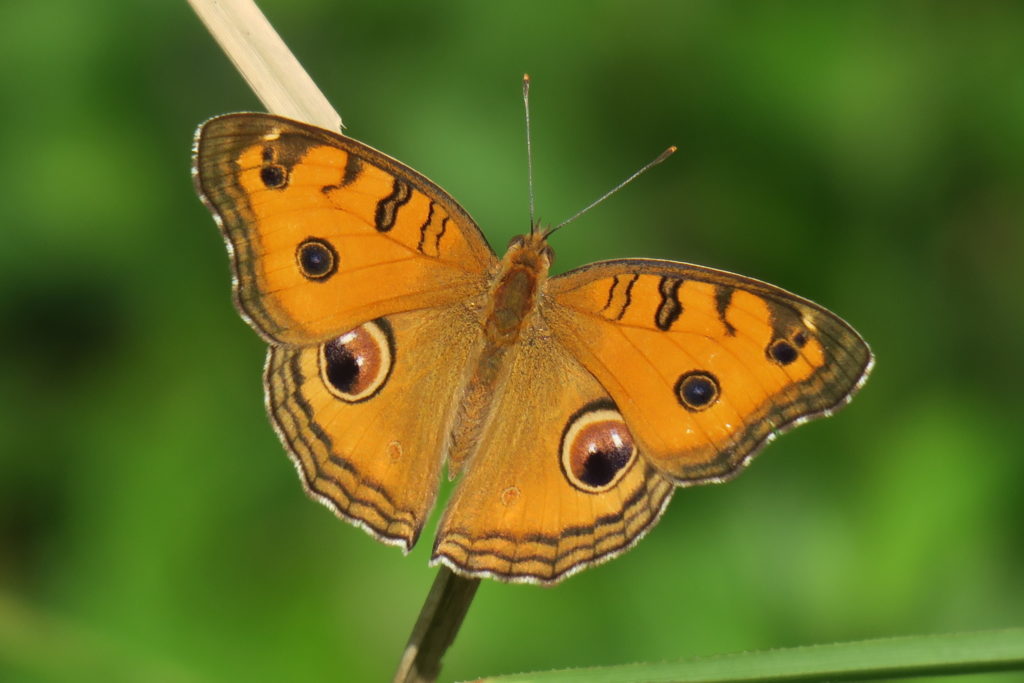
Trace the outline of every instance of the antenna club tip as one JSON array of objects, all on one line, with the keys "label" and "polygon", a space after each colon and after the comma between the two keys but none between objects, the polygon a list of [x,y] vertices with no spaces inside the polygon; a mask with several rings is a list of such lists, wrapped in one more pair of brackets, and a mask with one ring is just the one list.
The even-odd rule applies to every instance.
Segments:
[{"label": "antenna club tip", "polygon": [[658,156],[652,163],[652,165],[660,163],[676,152],[679,149],[674,145],[669,147]]},{"label": "antenna club tip", "polygon": [[524,83],[528,84],[531,81],[530,77],[528,73],[524,73],[522,79]]}]

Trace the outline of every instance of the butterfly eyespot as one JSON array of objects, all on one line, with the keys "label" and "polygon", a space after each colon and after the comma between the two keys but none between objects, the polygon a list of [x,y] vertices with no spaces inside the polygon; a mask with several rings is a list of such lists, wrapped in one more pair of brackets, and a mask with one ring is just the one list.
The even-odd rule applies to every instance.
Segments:
[{"label": "butterfly eyespot", "polygon": [[283,189],[287,184],[288,178],[288,174],[285,168],[279,165],[268,165],[262,167],[260,173],[260,179],[267,188],[272,189]]},{"label": "butterfly eyespot", "polygon": [[619,482],[637,456],[637,450],[632,436],[621,415],[610,401],[601,401],[587,405],[570,419],[562,436],[560,459],[561,468],[569,483],[578,489],[588,493],[597,493],[609,490]]},{"label": "butterfly eyespot", "polygon": [[768,346],[767,353],[769,359],[783,366],[788,365],[796,361],[799,357],[799,351],[788,340],[782,339],[776,339]]},{"label": "butterfly eyespot", "polygon": [[720,389],[717,379],[711,374],[701,371],[692,371],[682,375],[677,382],[675,389],[678,400],[683,407],[692,412],[702,411],[708,408],[718,400]]},{"label": "butterfly eyespot", "polygon": [[[394,364],[394,342],[390,328],[384,320],[366,323],[326,343],[321,347],[320,360],[320,372],[322,381],[331,394],[347,403],[357,403],[367,400],[375,395],[385,386]],[[388,455],[393,459],[402,455],[401,443],[393,442],[388,445]]]},{"label": "butterfly eyespot", "polygon": [[803,348],[806,344],[808,340],[805,331],[798,331],[793,337],[793,343],[799,348]]},{"label": "butterfly eyespot", "polygon": [[299,244],[296,253],[297,262],[301,273],[308,279],[316,281],[323,281],[329,278],[337,271],[338,263],[337,253],[332,245],[326,240],[310,237]]}]

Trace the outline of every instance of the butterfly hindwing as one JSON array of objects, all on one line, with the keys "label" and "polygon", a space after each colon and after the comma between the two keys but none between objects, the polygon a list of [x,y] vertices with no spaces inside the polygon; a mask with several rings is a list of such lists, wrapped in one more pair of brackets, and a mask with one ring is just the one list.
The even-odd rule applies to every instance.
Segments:
[{"label": "butterfly hindwing", "polygon": [[321,342],[365,322],[390,313],[440,306],[472,296],[496,259],[475,223],[449,195],[418,173],[363,144],[334,133],[283,118],[261,114],[231,114],[212,119],[201,126],[196,138],[194,175],[198,191],[219,222],[231,253],[236,304],[243,316],[268,342],[300,345]]},{"label": "butterfly hindwing", "polygon": [[506,356],[507,370],[488,422],[463,471],[440,524],[433,557],[463,574],[546,584],[554,583],[581,569],[609,559],[628,549],[658,520],[675,486],[648,464],[631,440],[616,406],[601,384],[541,327],[526,331],[526,338]]},{"label": "butterfly hindwing", "polygon": [[433,310],[429,316],[417,311],[394,315],[368,322],[328,343],[300,348],[271,346],[265,372],[268,411],[282,441],[291,456],[310,495],[381,540],[409,549],[415,542],[436,496],[448,433],[472,336],[473,316],[465,307],[458,305]]},{"label": "butterfly hindwing", "polygon": [[838,409],[864,381],[873,361],[869,348],[852,327],[826,309],[764,282],[716,270],[667,261],[629,259],[592,264],[550,280],[549,291],[555,303],[548,314],[557,339],[598,379],[621,408],[629,426],[651,464],[681,485],[726,479],[738,472],[767,441],[779,431]]}]

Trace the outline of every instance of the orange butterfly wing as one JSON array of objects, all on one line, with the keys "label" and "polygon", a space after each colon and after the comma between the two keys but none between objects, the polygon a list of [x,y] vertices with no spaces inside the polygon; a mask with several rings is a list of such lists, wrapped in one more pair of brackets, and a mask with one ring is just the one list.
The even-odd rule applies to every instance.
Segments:
[{"label": "orange butterfly wing", "polygon": [[764,282],[716,270],[667,261],[631,259],[596,263],[551,279],[549,292],[556,303],[549,315],[557,338],[600,381],[618,405],[649,462],[680,485],[723,480],[735,475],[774,435],[787,428],[839,409],[865,380],[873,361],[869,347],[853,328],[826,309]]},{"label": "orange butterfly wing", "polygon": [[626,260],[593,264],[549,280],[535,321],[507,358],[509,367],[500,398],[442,518],[432,558],[464,574],[549,584],[628,550],[657,520],[676,487],[723,480],[735,475],[776,432],[840,408],[863,382],[872,362],[869,348],[850,326],[825,309],[770,285],[727,273],[668,261]]},{"label": "orange butterfly wing", "polygon": [[196,139],[194,176],[198,191],[219,222],[231,253],[235,301],[244,318],[270,343],[305,344],[318,343],[382,315],[443,305],[472,297],[496,259],[473,220],[439,186],[389,157],[347,137],[276,116],[247,113],[216,117],[201,126]]},{"label": "orange butterfly wing", "polygon": [[[542,326],[526,331],[526,338],[507,355],[508,374],[490,419],[454,490],[438,529],[432,558],[463,574],[492,577],[508,581],[553,584],[582,569],[608,560],[626,551],[656,523],[674,491],[674,485],[649,464],[629,440],[627,429],[604,387]],[[613,463],[587,462],[593,449],[612,444]]]},{"label": "orange butterfly wing", "polygon": [[432,310],[427,316],[418,310],[377,319],[330,343],[311,347],[271,347],[265,372],[268,413],[310,496],[382,541],[409,550],[415,543],[437,494],[448,434],[463,380],[463,368],[458,360],[467,357],[476,320],[469,309],[459,305]]},{"label": "orange butterfly wing", "polygon": [[414,544],[436,495],[449,430],[476,321],[472,308],[486,293],[488,272],[497,261],[473,220],[443,190],[412,170],[359,142],[312,126],[265,114],[235,114],[214,118],[200,127],[195,144],[194,178],[199,193],[219,223],[227,243],[232,265],[235,303],[245,319],[271,344],[264,375],[268,413],[310,496],[383,541],[409,548]]}]

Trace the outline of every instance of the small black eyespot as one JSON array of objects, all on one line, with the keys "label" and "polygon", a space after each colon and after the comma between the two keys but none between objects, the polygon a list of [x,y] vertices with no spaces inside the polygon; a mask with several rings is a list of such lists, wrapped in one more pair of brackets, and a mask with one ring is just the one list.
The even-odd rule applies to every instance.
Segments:
[{"label": "small black eyespot", "polygon": [[719,397],[720,389],[717,379],[712,374],[697,370],[689,372],[682,375],[677,382],[675,387],[677,398],[683,407],[692,412],[700,411],[706,409],[715,403]]},{"label": "small black eyespot", "polygon": [[784,366],[793,363],[799,357],[799,353],[795,347],[786,340],[782,339],[777,339],[770,344],[768,348],[768,355],[770,359]]},{"label": "small black eyespot", "polygon": [[277,165],[269,165],[261,168],[260,177],[265,186],[272,189],[281,189],[287,184],[288,176],[284,167]]},{"label": "small black eyespot", "polygon": [[323,281],[327,279],[337,271],[338,263],[337,253],[329,242],[322,239],[310,237],[303,241],[297,248],[296,257],[301,272],[307,279]]},{"label": "small black eyespot", "polygon": [[807,341],[807,334],[803,331],[798,331],[793,337],[793,342],[798,348],[802,348],[806,345]]}]

